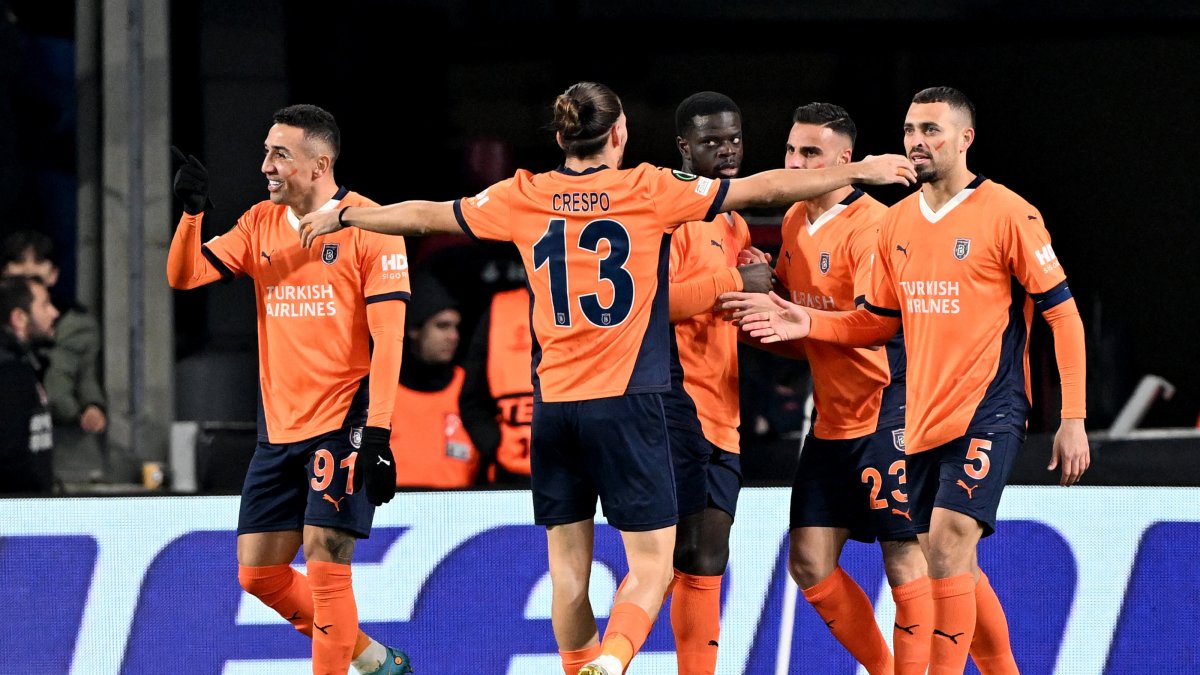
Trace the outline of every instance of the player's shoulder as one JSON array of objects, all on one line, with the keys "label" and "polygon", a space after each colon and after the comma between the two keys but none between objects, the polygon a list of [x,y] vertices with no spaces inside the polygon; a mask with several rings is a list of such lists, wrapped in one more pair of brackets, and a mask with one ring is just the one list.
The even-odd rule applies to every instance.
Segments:
[{"label": "player's shoulder", "polygon": [[806,223],[806,218],[807,214],[805,201],[800,201],[791,205],[785,213],[781,222],[781,230],[785,238],[784,244],[787,244],[789,235],[798,231],[800,227]]},{"label": "player's shoulder", "polygon": [[349,206],[367,206],[371,207],[380,206],[379,203],[359,193],[350,190],[338,203],[338,208],[343,208]]},{"label": "player's shoulder", "polygon": [[1030,202],[1009,187],[990,179],[985,179],[977,189],[978,195],[983,198],[981,205],[998,218],[1002,217],[1009,218],[1018,223],[1027,222],[1041,222],[1041,214]]}]

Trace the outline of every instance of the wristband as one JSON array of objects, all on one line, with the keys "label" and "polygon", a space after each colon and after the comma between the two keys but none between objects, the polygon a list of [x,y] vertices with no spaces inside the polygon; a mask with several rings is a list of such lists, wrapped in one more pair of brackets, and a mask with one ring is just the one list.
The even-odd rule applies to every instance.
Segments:
[{"label": "wristband", "polygon": [[338,213],[337,219],[338,223],[341,228],[347,228],[348,226],[344,221],[344,213],[352,206],[344,206]]}]

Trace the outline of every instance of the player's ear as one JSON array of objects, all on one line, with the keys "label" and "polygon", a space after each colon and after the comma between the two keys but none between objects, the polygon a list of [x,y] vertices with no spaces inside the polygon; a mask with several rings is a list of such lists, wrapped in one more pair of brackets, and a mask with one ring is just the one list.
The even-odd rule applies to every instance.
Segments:
[{"label": "player's ear", "polygon": [[845,148],[838,156],[837,164],[839,165],[848,164],[852,162],[852,152],[853,152],[851,148]]},{"label": "player's ear", "polygon": [[332,158],[326,154],[322,154],[317,157],[313,174],[313,178],[315,179],[329,172],[332,164]]},{"label": "player's ear", "polygon": [[690,147],[686,139],[677,135],[676,139],[677,147],[683,159],[690,160]]},{"label": "player's ear", "polygon": [[622,141],[620,131],[617,125],[614,124],[610,129],[610,143],[613,148],[620,148]]},{"label": "player's ear", "polygon": [[972,145],[975,134],[974,128],[969,127],[964,128],[960,137],[960,152],[964,152]]},{"label": "player's ear", "polygon": [[555,136],[556,142],[559,147],[565,151],[565,147],[562,135],[560,131],[556,131]]}]

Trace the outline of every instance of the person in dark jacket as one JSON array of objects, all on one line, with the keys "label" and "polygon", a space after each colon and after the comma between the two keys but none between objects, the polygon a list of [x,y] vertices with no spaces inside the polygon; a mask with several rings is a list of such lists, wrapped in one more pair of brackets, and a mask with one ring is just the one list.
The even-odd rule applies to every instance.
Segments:
[{"label": "person in dark jacket", "polygon": [[52,466],[53,430],[46,392],[38,378],[37,361],[31,349],[53,339],[55,318],[59,317],[45,285],[36,277],[8,277],[0,280],[0,314],[4,322],[0,335],[0,396],[0,493],[49,493],[54,485]]}]

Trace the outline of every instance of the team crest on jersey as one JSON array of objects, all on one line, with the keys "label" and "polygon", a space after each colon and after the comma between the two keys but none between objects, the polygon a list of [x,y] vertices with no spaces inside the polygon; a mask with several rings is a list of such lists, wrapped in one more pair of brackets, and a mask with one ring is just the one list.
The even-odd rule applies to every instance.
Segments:
[{"label": "team crest on jersey", "polygon": [[566,313],[560,312],[555,314],[556,325],[562,326],[569,325],[568,319]]},{"label": "team crest on jersey", "polygon": [[967,238],[958,238],[956,241],[953,254],[956,259],[961,261],[965,259],[969,253],[971,239]]},{"label": "team crest on jersey", "polygon": [[893,443],[895,448],[899,451],[904,452],[905,448],[905,430],[901,428],[892,431]]},{"label": "team crest on jersey", "polygon": [[339,244],[333,243],[326,243],[323,247],[321,259],[326,264],[332,264],[337,260],[339,252]]},{"label": "team crest on jersey", "polygon": [[351,430],[349,439],[350,443],[355,449],[359,449],[361,445],[363,431],[363,427],[353,427]]},{"label": "team crest on jersey", "polygon": [[601,325],[607,326],[611,324],[611,313],[601,313]]},{"label": "team crest on jersey", "polygon": [[830,252],[821,251],[820,253],[818,269],[822,275],[827,275],[830,268]]},{"label": "team crest on jersey", "polygon": [[689,182],[697,180],[699,178],[697,175],[679,170],[672,170],[672,175],[680,181]]}]

